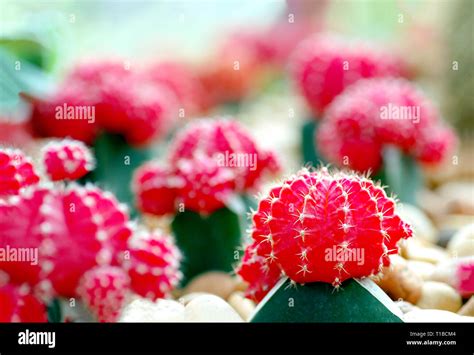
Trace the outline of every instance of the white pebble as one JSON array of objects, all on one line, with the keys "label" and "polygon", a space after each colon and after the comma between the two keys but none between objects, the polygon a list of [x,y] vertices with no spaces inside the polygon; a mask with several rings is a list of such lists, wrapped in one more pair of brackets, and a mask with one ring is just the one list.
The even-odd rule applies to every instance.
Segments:
[{"label": "white pebble", "polygon": [[238,313],[245,321],[249,320],[253,314],[256,307],[254,302],[249,299],[245,298],[241,292],[235,292],[229,297],[228,302]]},{"label": "white pebble", "polygon": [[137,298],[125,306],[120,317],[119,322],[184,322],[184,306],[178,302],[170,300],[160,299],[154,302],[144,298]]},{"label": "white pebble", "polygon": [[185,320],[189,322],[243,322],[242,318],[239,315],[229,304],[219,297],[209,294],[202,295],[191,300],[185,307]]},{"label": "white pebble", "polygon": [[426,215],[425,213],[418,208],[412,205],[404,203],[404,204],[397,205],[397,211],[404,221],[408,222],[412,226],[414,234],[414,238],[426,241],[432,243],[436,243],[438,239],[436,229],[430,219]]},{"label": "white pebble", "polygon": [[447,249],[450,254],[455,257],[470,256],[474,256],[474,223],[467,225],[460,229],[452,238],[447,245]]},{"label": "white pebble", "polygon": [[461,296],[457,293],[455,289],[445,283],[433,281],[427,281],[423,284],[421,296],[416,305],[420,308],[425,309],[436,309],[454,312],[456,312],[460,309],[462,305],[462,301]]}]

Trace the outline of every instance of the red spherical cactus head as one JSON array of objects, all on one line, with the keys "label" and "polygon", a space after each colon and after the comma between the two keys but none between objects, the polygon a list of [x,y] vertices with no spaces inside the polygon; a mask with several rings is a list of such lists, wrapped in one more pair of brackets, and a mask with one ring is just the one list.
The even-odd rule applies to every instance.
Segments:
[{"label": "red spherical cactus head", "polygon": [[182,158],[192,159],[197,154],[201,155],[204,154],[215,160],[219,166],[228,168],[234,172],[235,178],[235,183],[237,190],[242,191],[256,188],[263,177],[267,174],[276,174],[280,169],[278,161],[275,155],[272,151],[265,150],[261,148],[250,134],[241,124],[234,120],[230,119],[204,119],[189,124],[177,137],[171,149],[170,156],[170,162],[177,161]]},{"label": "red spherical cactus head", "polygon": [[19,285],[5,284],[0,286],[0,323],[22,322],[29,323],[40,323],[47,322],[47,316],[46,307],[44,303],[31,293],[31,288],[27,285]]},{"label": "red spherical cactus head", "polygon": [[0,245],[7,245],[13,248],[27,248],[32,251],[35,258],[26,262],[8,263],[0,263],[0,268],[9,274],[11,281],[15,283],[27,282],[33,285],[50,285],[56,294],[66,297],[74,297],[79,280],[87,270],[97,265],[116,265],[120,262],[127,247],[127,241],[131,234],[127,212],[111,194],[91,186],[70,185],[66,187],[35,186],[0,204]]},{"label": "red spherical cactus head", "polygon": [[129,144],[136,146],[142,146],[150,143],[153,139],[157,139],[161,138],[168,133],[178,115],[172,111],[177,104],[174,96],[168,88],[140,80],[141,78],[137,76],[129,76],[126,81],[117,79],[117,80],[105,87],[100,87],[100,94],[98,95],[97,112],[97,121],[99,126],[103,129],[108,132],[122,135]]},{"label": "red spherical cactus head", "polygon": [[[43,209],[46,220],[43,226],[43,234],[45,239],[49,241],[51,248],[45,261],[51,269],[47,277],[51,281],[56,292],[67,297],[74,296],[79,280],[86,271],[97,265],[116,265],[120,262],[127,247],[127,242],[131,234],[128,213],[125,206],[120,204],[112,194],[90,185],[83,187],[72,185],[64,191],[53,191],[43,200],[43,204],[50,205],[49,209]],[[64,221],[57,221],[53,219],[56,208],[63,214]]]},{"label": "red spherical cactus head", "polygon": [[8,260],[8,259],[0,260],[0,270],[6,273],[10,282],[17,285],[26,283],[32,286],[36,286],[46,280],[41,262],[40,251],[44,251],[48,248],[47,243],[42,244],[44,240],[41,231],[41,226],[44,221],[42,217],[42,212],[46,208],[42,204],[46,191],[34,189],[33,192],[24,190],[18,195],[3,201],[0,200],[0,246],[7,249],[17,252],[22,248],[26,253],[23,259]]},{"label": "red spherical cactus head", "polygon": [[215,57],[211,59],[211,63],[207,62],[199,69],[198,78],[200,83],[207,95],[204,101],[206,107],[213,107],[228,102],[238,102],[252,95],[261,84],[263,79],[262,72],[262,64],[260,56],[253,47],[249,46],[244,42],[236,41],[236,38],[230,38],[230,40],[222,44],[218,49]]},{"label": "red spherical cactus head", "polygon": [[133,291],[141,296],[154,300],[158,298],[163,298],[168,297],[170,293],[178,284],[182,276],[179,270],[179,266],[181,255],[170,236],[164,235],[157,231],[151,232],[141,231],[137,231],[129,241],[128,255],[124,259],[122,265],[127,270],[131,280],[131,287]]},{"label": "red spherical cactus head", "polygon": [[39,177],[31,161],[24,154],[21,150],[15,149],[8,149],[0,148],[0,198],[18,194],[21,189],[35,184],[39,182]]},{"label": "red spherical cactus head", "polygon": [[265,175],[277,173],[281,168],[275,155],[272,151],[261,149],[247,131],[239,124],[233,120],[219,119],[203,119],[191,122],[177,137],[170,150],[167,161],[163,163],[147,163],[137,170],[133,184],[133,189],[136,195],[139,208],[145,212],[161,215],[174,212],[178,204],[183,204],[184,208],[204,214],[209,214],[233,201],[235,195],[255,191]]},{"label": "red spherical cactus head", "polygon": [[236,271],[236,272],[248,285],[248,286],[245,292],[245,296],[259,303],[278,281],[280,278],[282,273],[277,263],[271,258],[271,249],[268,245],[262,244],[256,241],[252,241],[254,242],[246,247],[241,262]]},{"label": "red spherical cactus head", "polygon": [[442,162],[454,149],[456,138],[453,132],[447,127],[443,125],[439,112],[434,105],[416,86],[404,79],[382,78],[359,80],[337,97],[327,108],[322,122],[316,134],[316,141],[322,155],[327,161],[362,172],[377,172],[383,164],[382,152],[384,147],[389,145],[395,147],[405,154],[412,156],[420,162],[434,165]]},{"label": "red spherical cactus head", "polygon": [[34,133],[40,136],[45,137],[71,138],[79,140],[89,144],[93,143],[98,132],[98,128],[96,122],[96,97],[85,84],[74,82],[68,82],[62,84],[60,88],[52,95],[45,99],[37,99],[33,100],[33,108],[31,116],[31,122]]},{"label": "red spherical cactus head", "polygon": [[203,101],[205,97],[204,89],[190,66],[180,62],[164,61],[155,64],[142,73],[145,79],[157,84],[162,85],[170,89],[175,96],[180,110],[177,114],[179,113],[181,118],[190,117],[202,111],[203,107]]},{"label": "red spherical cactus head", "polygon": [[450,154],[454,151],[458,143],[458,138],[452,129],[441,125],[438,125],[433,127],[429,127],[420,132],[414,151],[415,157],[422,163],[426,165],[437,165],[444,161],[446,161]]},{"label": "red spherical cactus head", "polygon": [[42,150],[43,164],[47,173],[51,180],[55,181],[64,180],[75,180],[81,178],[93,169],[95,164],[95,160],[90,150],[86,145],[79,141],[64,139],[66,140],[52,142],[48,143]]},{"label": "red spherical cactus head", "polygon": [[182,159],[178,161],[176,171],[178,176],[184,181],[184,185],[179,189],[179,203],[182,203],[186,209],[192,210],[200,213],[207,214],[211,213],[225,206],[234,193],[235,187],[235,176],[233,171],[227,167],[219,166],[215,160],[205,155],[198,154],[192,159]]},{"label": "red spherical cactus head", "polygon": [[324,168],[318,171],[312,172],[304,171],[287,180],[282,184],[278,194],[268,199],[266,204],[261,204],[258,212],[263,216],[262,223],[268,225],[268,233],[260,243],[270,248],[269,256],[289,278],[298,283],[317,282],[327,282],[337,287],[346,279],[357,277],[365,277],[379,273],[384,265],[389,264],[388,255],[398,251],[397,243],[400,239],[410,237],[412,233],[410,227],[400,219],[396,213],[394,201],[387,196],[381,187],[376,186],[372,181],[357,175],[337,172],[331,174]]},{"label": "red spherical cactus head", "polygon": [[174,118],[177,117],[177,100],[171,89],[162,85],[156,85],[142,75],[134,72],[124,63],[110,61],[108,62],[89,62],[78,65],[68,76],[64,85],[81,88],[87,88],[87,92],[78,92],[76,100],[80,100],[93,107],[95,116],[97,120],[97,128],[108,132],[122,135],[129,144],[137,146],[146,145],[154,139],[158,139],[167,134],[173,123]]},{"label": "red spherical cactus head", "polygon": [[316,118],[320,118],[326,107],[332,102],[334,98],[342,92],[350,85],[361,79],[367,78],[402,75],[404,71],[403,67],[399,60],[382,50],[374,48],[365,43],[346,41],[336,35],[317,35],[302,42],[296,50],[293,56],[291,66],[292,75],[299,90],[305,98]]},{"label": "red spherical cactus head", "polygon": [[131,189],[135,192],[137,206],[142,212],[157,215],[173,214],[176,209],[177,200],[179,189],[184,186],[184,180],[180,177],[175,175],[170,168],[157,162],[152,161],[144,164],[135,171]]},{"label": "red spherical cactus head", "polygon": [[81,279],[78,288],[77,293],[86,305],[96,316],[100,322],[116,322],[125,303],[129,292],[130,283],[130,279],[126,271],[119,267],[115,266],[99,266],[87,271]]},{"label": "red spherical cactus head", "polygon": [[118,80],[127,80],[127,78],[133,74],[130,68],[125,61],[113,60],[102,61],[88,60],[76,64],[67,77],[67,81],[79,82],[88,86],[92,89],[94,89]]}]

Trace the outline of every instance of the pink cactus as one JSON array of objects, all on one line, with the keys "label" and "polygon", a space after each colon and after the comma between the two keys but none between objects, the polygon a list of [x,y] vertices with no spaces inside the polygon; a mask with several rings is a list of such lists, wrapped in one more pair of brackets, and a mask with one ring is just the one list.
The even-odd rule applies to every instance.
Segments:
[{"label": "pink cactus", "polygon": [[256,55],[254,49],[243,45],[238,45],[232,39],[229,41],[224,41],[218,47],[214,56],[200,67],[198,73],[198,79],[206,94],[204,98],[204,108],[208,109],[229,102],[238,102],[248,97],[253,95],[262,84],[264,65]]},{"label": "pink cactus", "polygon": [[259,34],[254,45],[258,47],[256,49],[259,55],[258,57],[263,63],[283,69],[297,46],[306,38],[312,34],[316,29],[313,23],[309,21],[298,21],[290,24],[285,17],[285,20],[274,23]]},{"label": "pink cactus", "polygon": [[[185,117],[192,116],[202,111],[203,107],[203,103],[204,89],[190,67],[183,63],[168,61],[170,62],[161,62],[154,65],[143,73],[145,80],[149,80],[160,85],[167,87],[174,93],[179,103],[179,108],[184,110],[180,117]],[[179,115],[177,111],[175,115]]]},{"label": "pink cactus", "polygon": [[55,188],[38,186],[22,193],[16,198],[10,200],[0,206],[0,213],[9,218],[2,218],[0,223],[0,244],[12,247],[22,247],[39,248],[38,265],[30,263],[5,264],[0,267],[9,274],[13,281],[27,280],[34,285],[46,280],[51,283],[55,293],[67,297],[74,297],[79,278],[88,270],[97,265],[116,264],[120,262],[131,232],[128,222],[128,214],[112,195],[92,186],[83,187],[72,185],[65,188]]},{"label": "pink cactus", "polygon": [[95,118],[95,96],[88,86],[81,83],[73,82],[62,83],[60,88],[52,95],[46,99],[35,99],[32,101],[33,105],[33,110],[31,116],[31,121],[34,133],[43,137],[56,137],[63,138],[68,137],[82,141],[88,144],[92,144],[98,132],[98,129]]},{"label": "pink cactus", "polygon": [[455,286],[458,290],[464,297],[468,297],[474,295],[474,257],[466,257],[464,258],[459,258],[459,263],[457,266],[454,277],[457,281]]},{"label": "pink cactus", "polygon": [[320,118],[326,107],[346,88],[360,79],[367,78],[404,75],[405,70],[399,60],[382,50],[376,49],[364,43],[346,41],[336,35],[317,35],[302,42],[296,50],[293,56],[291,66],[292,75],[297,86],[309,105],[314,114],[315,118]]},{"label": "pink cactus", "polygon": [[192,159],[180,159],[177,163],[176,175],[184,181],[184,185],[178,190],[179,202],[183,203],[186,208],[192,210],[207,214],[211,213],[220,208],[224,207],[235,190],[235,177],[234,172],[230,169],[225,167],[219,166],[215,160],[205,155],[198,154]]},{"label": "pink cactus", "polygon": [[173,174],[170,168],[153,161],[145,164],[135,171],[132,188],[136,196],[137,204],[138,208],[143,212],[158,215],[163,215],[175,213],[177,199],[179,188],[184,187],[184,180]]},{"label": "pink cactus", "polygon": [[69,82],[75,82],[87,85],[89,85],[91,90],[95,91],[104,86],[113,85],[118,81],[123,80],[127,80],[132,75],[132,71],[127,67],[126,62],[121,62],[118,60],[99,61],[89,60],[77,64],[71,71],[66,79]]},{"label": "pink cactus", "polygon": [[168,89],[150,84],[132,70],[125,68],[124,64],[117,62],[111,61],[109,62],[100,62],[84,63],[76,67],[68,77],[68,81],[77,82],[88,87],[91,92],[93,104],[96,108],[96,113],[98,126],[108,132],[122,134],[131,145],[143,145],[149,143],[152,139],[161,137],[167,133],[171,126],[173,117],[169,111],[175,100],[174,96]]},{"label": "pink cactus", "polygon": [[175,212],[178,203],[183,203],[186,208],[204,214],[209,214],[222,207],[236,194],[245,193],[256,189],[265,174],[278,172],[280,168],[275,156],[272,152],[260,149],[250,135],[235,121],[222,119],[218,120],[203,119],[192,123],[181,132],[173,143],[168,158],[167,164],[154,163],[147,163],[136,171],[133,188],[137,197],[137,204],[142,211],[159,215]]},{"label": "pink cactus", "polygon": [[253,242],[246,247],[242,261],[237,270],[237,274],[248,283],[248,288],[246,291],[246,296],[254,301],[259,302],[276,283],[279,279],[282,273],[280,268],[272,256],[271,244],[267,242],[271,233],[269,226],[266,222],[268,210],[271,206],[273,199],[280,195],[281,186],[277,186],[270,190],[266,197],[260,200],[257,211],[253,214],[251,235]]},{"label": "pink cactus", "polygon": [[129,77],[127,81],[117,80],[113,86],[101,87],[97,105],[97,121],[99,126],[108,132],[119,134],[123,135],[129,144],[139,146],[147,144],[154,139],[161,138],[168,133],[173,124],[177,114],[173,115],[171,111],[176,105],[175,99],[172,93],[168,89],[142,81],[135,77]]},{"label": "pink cactus", "polygon": [[77,292],[86,305],[96,316],[100,322],[116,322],[127,299],[130,285],[130,279],[126,272],[121,267],[107,266],[98,266],[86,272],[80,281]]},{"label": "pink cactus", "polygon": [[59,194],[59,203],[65,207],[63,211],[67,225],[52,226],[51,231],[45,234],[50,237],[53,243],[54,249],[47,259],[51,264],[52,268],[48,278],[52,281],[54,289],[61,295],[70,296],[74,295],[79,279],[85,271],[96,265],[116,264],[121,261],[131,232],[128,222],[128,214],[125,207],[119,204],[113,195],[92,186],[85,187],[73,187]]},{"label": "pink cactus", "polygon": [[261,32],[251,31],[247,31],[244,29],[239,29],[239,30],[229,35],[223,43],[221,51],[230,53],[234,52],[241,53],[239,52],[246,53],[253,58],[263,64],[266,64],[272,62],[276,54],[275,43],[265,38],[265,33]]},{"label": "pink cactus", "polygon": [[[180,254],[168,237],[155,233],[148,235],[139,232],[129,244],[132,230],[126,207],[118,203],[113,195],[91,185],[82,186],[71,184],[36,184],[13,192],[17,193],[0,198],[0,245],[8,253],[29,250],[29,257],[0,260],[1,285],[8,281],[8,289],[0,285],[0,300],[8,306],[0,311],[0,318],[10,321],[43,321],[39,313],[44,307],[35,297],[48,301],[53,297],[80,297],[97,316],[100,321],[115,321],[127,294],[134,290],[140,294],[154,299],[167,296],[180,279],[179,264]],[[2,151],[0,157],[7,157],[5,165],[16,166],[9,161],[15,159],[25,165],[26,157],[19,151]],[[67,145],[62,142],[59,148],[72,148],[65,153],[77,159],[74,148],[86,148],[74,141],[73,148],[68,140]],[[31,317],[24,314],[24,309],[31,307]],[[48,146],[46,153],[60,153]],[[32,171],[33,167],[29,163],[27,171]],[[5,170],[10,173],[11,167]],[[17,293],[16,288],[23,291]]]},{"label": "pink cactus", "polygon": [[54,141],[47,144],[42,150],[43,162],[46,169],[46,172],[52,181],[67,180],[75,180],[82,177],[92,170],[93,170],[95,162],[92,153],[86,145],[79,141],[66,139],[61,141]]},{"label": "pink cactus", "polygon": [[34,192],[30,191],[24,191],[18,195],[0,203],[0,246],[14,250],[22,248],[31,252],[31,260],[22,260],[12,261],[4,260],[0,261],[0,270],[6,272],[11,283],[18,284],[28,283],[30,285],[35,287],[41,283],[48,295],[53,294],[50,285],[45,283],[45,274],[42,270],[42,259],[39,255],[40,249],[43,253],[48,247],[48,242],[43,243],[44,239],[41,231],[41,227],[46,220],[42,212],[49,208],[41,206],[47,190],[35,188]]},{"label": "pink cactus", "polygon": [[18,286],[10,284],[0,285],[0,323],[21,322],[41,322],[39,323],[47,322],[46,305],[33,295],[28,285],[24,285]]},{"label": "pink cactus", "polygon": [[147,232],[138,232],[129,240],[129,255],[123,259],[123,267],[127,270],[131,280],[131,287],[133,291],[142,296],[155,300],[159,298],[167,297],[171,291],[178,283],[181,278],[181,274],[179,270],[180,254],[170,237],[156,232],[151,233]]},{"label": "pink cactus", "polygon": [[385,145],[395,146],[405,153],[413,156],[422,162],[434,164],[443,161],[452,150],[457,140],[450,129],[442,125],[439,113],[430,101],[410,83],[403,79],[386,79],[362,80],[350,87],[335,99],[327,109],[316,138],[322,154],[328,161],[360,171],[377,171],[382,163],[382,150]]},{"label": "pink cactus", "polygon": [[155,162],[146,163],[135,172],[132,188],[136,196],[138,208],[143,212],[158,215],[166,215],[175,213],[179,204],[183,204],[187,209],[199,212],[203,214],[209,214],[220,208],[224,207],[235,191],[235,175],[231,169],[219,166],[215,160],[203,154],[198,154],[192,159],[179,159],[172,170],[165,165]]},{"label": "pink cactus", "polygon": [[275,173],[279,170],[279,166],[272,152],[261,149],[247,131],[235,120],[218,119],[214,120],[206,119],[191,123],[178,135],[171,149],[170,158],[170,162],[175,162],[183,158],[192,159],[196,153],[203,153],[216,160],[218,165],[231,168],[235,172],[237,190],[241,191],[256,187],[260,179],[267,173]]},{"label": "pink cactus", "polygon": [[455,147],[457,143],[457,137],[453,130],[443,125],[438,124],[421,131],[417,139],[413,152],[414,156],[422,163],[426,165],[435,165],[444,160],[445,160],[449,152],[453,151],[453,147]]},{"label": "pink cactus", "polygon": [[138,146],[147,144],[155,138],[160,138],[167,134],[177,116],[174,111],[177,106],[176,98],[170,89],[164,86],[155,85],[117,62],[95,62],[81,64],[68,75],[58,91],[47,101],[34,100],[34,110],[32,116],[32,123],[36,133],[42,136],[63,137],[69,137],[92,144],[100,130],[123,135],[129,144]]},{"label": "pink cactus", "polygon": [[[302,171],[271,191],[268,197],[260,202],[259,208],[254,217],[252,235],[254,242],[246,252],[247,258],[252,255],[264,256],[268,267],[278,266],[284,274],[297,283],[326,282],[338,288],[345,279],[363,277],[379,273],[382,268],[390,263],[388,255],[398,252],[397,242],[412,235],[411,227],[401,220],[396,213],[393,199],[388,198],[382,188],[365,178],[356,175],[343,173],[330,173],[326,168],[314,172]],[[252,275],[244,268],[249,268],[245,259],[240,273],[246,281],[259,277],[257,273]],[[255,252],[256,246],[267,252]],[[271,278],[273,284],[278,278]]]},{"label": "pink cactus", "polygon": [[268,244],[261,244],[254,240],[252,244],[246,247],[241,263],[236,272],[248,285],[244,295],[256,302],[260,302],[264,297],[278,281],[282,273],[278,265],[275,261],[268,257],[271,253],[271,249]]},{"label": "pink cactus", "polygon": [[6,149],[0,148],[0,198],[10,195],[17,195],[22,188],[36,184],[40,180],[31,162],[23,153],[23,152],[17,149]]}]

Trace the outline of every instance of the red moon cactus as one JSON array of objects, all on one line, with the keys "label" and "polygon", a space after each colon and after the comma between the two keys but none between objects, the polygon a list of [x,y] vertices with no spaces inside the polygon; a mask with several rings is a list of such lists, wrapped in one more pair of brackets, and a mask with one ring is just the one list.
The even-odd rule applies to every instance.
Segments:
[{"label": "red moon cactus", "polygon": [[[278,274],[275,270],[276,264],[282,273],[297,283],[326,282],[338,288],[346,279],[370,276],[379,273],[383,266],[391,263],[387,255],[399,252],[397,242],[413,235],[410,226],[400,219],[395,210],[395,201],[387,196],[383,189],[368,179],[356,175],[344,173],[330,173],[326,168],[314,172],[302,171],[271,191],[269,195],[261,201],[253,219],[252,236],[254,243],[247,247],[243,262],[238,272],[244,280],[249,281],[251,295],[260,300],[269,288],[268,281],[275,284],[278,279]],[[260,276],[264,269],[266,279]],[[256,268],[252,263],[260,263]]]}]

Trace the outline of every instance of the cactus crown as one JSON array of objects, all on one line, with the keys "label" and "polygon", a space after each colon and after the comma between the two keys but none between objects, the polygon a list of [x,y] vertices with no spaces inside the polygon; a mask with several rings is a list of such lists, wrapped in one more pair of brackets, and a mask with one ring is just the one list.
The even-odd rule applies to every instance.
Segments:
[{"label": "cactus crown", "polygon": [[[253,219],[252,235],[253,243],[247,247],[244,259],[238,273],[251,284],[250,291],[263,293],[255,279],[259,279],[262,285],[267,286],[269,281],[276,282],[279,276],[278,269],[296,283],[319,282],[331,283],[337,289],[345,279],[370,276],[379,273],[383,266],[390,263],[388,255],[398,253],[397,241],[412,236],[412,230],[396,213],[395,200],[388,197],[382,188],[363,176],[344,172],[330,172],[326,167],[316,171],[302,170],[272,190],[268,196],[261,201]],[[266,278],[262,284],[262,277]],[[247,271],[253,269],[254,273]]]}]

